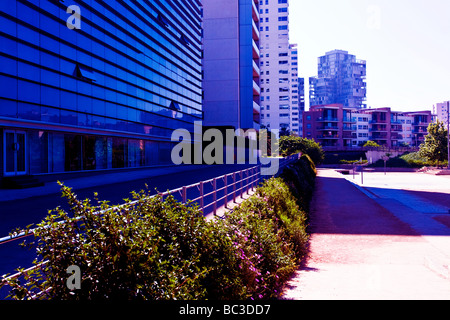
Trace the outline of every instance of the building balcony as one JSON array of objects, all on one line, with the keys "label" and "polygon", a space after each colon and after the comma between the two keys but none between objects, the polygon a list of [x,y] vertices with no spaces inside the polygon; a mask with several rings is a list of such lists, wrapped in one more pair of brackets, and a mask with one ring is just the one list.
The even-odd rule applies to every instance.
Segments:
[{"label": "building balcony", "polygon": [[257,26],[255,22],[255,21],[252,20],[252,30],[253,40],[258,41],[260,38],[259,31]]},{"label": "building balcony", "polygon": [[374,119],[376,120],[370,120],[369,123],[372,124],[385,124],[388,122],[385,120],[378,120]]},{"label": "building balcony", "polygon": [[252,17],[255,22],[258,22],[260,17],[259,14],[259,12],[256,4],[253,0],[252,2],[252,9],[253,7],[252,13]]},{"label": "building balcony", "polygon": [[260,52],[259,48],[257,44],[254,40],[252,40],[253,54],[253,59],[259,59],[260,57]]},{"label": "building balcony", "polygon": [[387,140],[387,135],[379,135],[375,136],[369,136],[369,139],[372,140]]},{"label": "building balcony", "polygon": [[326,134],[320,135],[321,134],[317,135],[317,139],[339,139],[339,135],[335,134],[329,135],[324,135]]},{"label": "building balcony", "polygon": [[338,126],[321,126],[323,127],[318,127],[317,130],[320,131],[328,131],[330,130],[335,131],[339,130]]},{"label": "building balcony", "polygon": [[320,122],[339,122],[339,119],[338,118],[326,117],[321,117],[317,118],[317,121]]},{"label": "building balcony", "polygon": [[256,96],[260,96],[261,90],[258,84],[253,80],[253,95]]},{"label": "building balcony", "polygon": [[259,104],[255,101],[253,101],[253,114],[260,114],[261,108]]},{"label": "building balcony", "polygon": [[255,60],[252,61],[253,69],[253,75],[254,79],[256,76],[256,78],[260,76],[260,69],[256,62],[255,61]]},{"label": "building balcony", "polygon": [[369,132],[388,132],[387,128],[371,128],[370,127]]},{"label": "building balcony", "polygon": [[353,139],[353,137],[352,133],[346,132],[344,132],[343,135],[343,139]]},{"label": "building balcony", "polygon": [[416,122],[411,125],[416,126],[424,126],[428,127],[429,123],[427,122]]}]

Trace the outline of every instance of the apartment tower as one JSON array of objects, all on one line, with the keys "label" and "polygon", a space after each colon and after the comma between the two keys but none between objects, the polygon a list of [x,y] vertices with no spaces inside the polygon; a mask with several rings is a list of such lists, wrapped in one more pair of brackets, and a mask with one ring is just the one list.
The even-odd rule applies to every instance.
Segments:
[{"label": "apartment tower", "polygon": [[205,117],[202,125],[207,127],[243,129],[260,129],[260,87],[259,80],[260,76],[259,59],[260,52],[259,47],[260,36],[259,31],[259,4],[257,0],[203,0],[203,9],[204,39],[203,43],[204,55],[203,59],[204,69],[204,105]]},{"label": "apartment tower", "polygon": [[341,104],[345,107],[363,109],[368,108],[365,103],[367,86],[365,81],[366,77],[366,61],[357,59],[356,56],[350,54],[346,51],[340,50],[335,50],[326,53],[324,56],[318,58],[318,76],[309,78],[310,86],[310,106],[334,104]]},{"label": "apartment tower", "polygon": [[299,93],[298,62],[298,53],[297,46],[289,44],[289,7],[288,0],[260,0],[260,40],[261,96],[261,122],[262,126],[269,129],[301,134],[300,127]]}]

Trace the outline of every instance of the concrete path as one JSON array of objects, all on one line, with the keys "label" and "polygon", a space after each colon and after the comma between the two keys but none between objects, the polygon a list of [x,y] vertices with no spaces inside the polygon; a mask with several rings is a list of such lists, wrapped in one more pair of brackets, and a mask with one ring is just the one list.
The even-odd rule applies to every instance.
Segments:
[{"label": "concrete path", "polygon": [[[450,196],[450,180],[442,180],[437,177],[412,173],[402,176],[381,177],[376,173],[364,175],[364,185],[360,185],[351,176],[345,177],[333,170],[319,170],[315,195],[312,205],[310,226],[312,234],[310,242],[310,256],[288,284],[283,295],[283,299],[319,299],[324,300],[345,299],[360,300],[373,299],[404,300],[450,299],[450,228],[435,217],[444,217],[446,203]],[[416,184],[421,184],[420,178],[426,179],[425,192],[429,193],[426,197],[413,191]]]}]

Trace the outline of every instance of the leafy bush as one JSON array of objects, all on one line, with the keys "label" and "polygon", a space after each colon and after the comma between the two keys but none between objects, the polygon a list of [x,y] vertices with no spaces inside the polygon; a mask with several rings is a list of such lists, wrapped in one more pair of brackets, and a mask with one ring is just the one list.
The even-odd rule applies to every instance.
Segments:
[{"label": "leafy bush", "polygon": [[[69,214],[60,208],[53,210],[38,226],[35,233],[38,258],[33,262],[40,267],[30,271],[19,270],[24,276],[6,282],[12,289],[9,295],[15,299],[138,299],[160,300],[177,299],[230,299],[234,300],[275,298],[279,296],[283,284],[296,268],[304,254],[308,235],[306,231],[307,220],[306,205],[299,206],[303,200],[309,204],[316,169],[308,155],[304,155],[283,174],[283,178],[273,178],[266,181],[256,190],[255,194],[221,219],[206,221],[195,203],[181,204],[171,196],[162,201],[160,196],[150,197],[147,191],[133,192],[131,199],[121,206],[112,207],[105,201],[99,201],[95,195],[95,205],[88,199],[82,201],[67,187],[62,185],[63,196],[67,198],[71,208]],[[66,287],[67,268],[72,265],[78,266],[82,273],[80,290],[71,291]]]},{"label": "leafy bush", "polygon": [[[437,164],[433,161],[431,161],[424,157],[418,152],[411,152],[413,153],[408,153],[397,157],[391,158],[387,161],[386,165],[387,167],[408,168],[420,168],[426,166],[434,166]],[[370,167],[384,167],[384,161],[380,159],[376,162],[370,165]],[[441,165],[446,166],[447,162],[445,161],[440,163]]]},{"label": "leafy bush", "polygon": [[363,147],[376,148],[380,148],[381,146],[375,142],[370,140],[366,142]]},{"label": "leafy bush", "polygon": [[361,160],[363,161],[357,160],[340,160],[340,163],[343,164],[355,164],[359,163],[363,164],[368,163],[368,160]]},{"label": "leafy bush", "polygon": [[[182,205],[170,196],[163,202],[159,197],[149,198],[145,192],[133,193],[133,199],[138,202],[132,206],[129,199],[122,207],[111,207],[105,202],[101,202],[99,206],[92,206],[89,200],[79,201],[70,188],[63,186],[61,190],[71,206],[72,217],[61,209],[51,212],[39,226],[35,233],[37,241],[37,252],[39,259],[33,263],[38,264],[48,261],[42,268],[38,268],[25,275],[26,283],[22,284],[17,280],[9,284],[13,287],[13,298],[30,298],[41,291],[45,291],[45,296],[54,299],[195,299],[206,296],[200,282],[207,272],[202,259],[208,252],[205,242],[210,243],[207,238],[216,237],[194,205]],[[77,265],[83,272],[81,287],[75,294],[67,289],[65,280],[68,276],[65,270],[72,265]],[[103,214],[93,214],[99,210],[103,210]]]},{"label": "leafy bush", "polygon": [[317,172],[314,164],[308,155],[302,155],[295,165],[285,169],[280,176],[285,182],[288,185],[291,192],[297,200],[297,203],[300,209],[305,212],[309,212],[309,206],[313,191],[315,183],[315,179]]},{"label": "leafy bush", "polygon": [[301,153],[309,155],[310,157],[316,165],[322,163],[325,157],[325,154],[320,144],[313,140],[294,136],[284,136],[280,138],[279,143],[279,147],[281,155],[286,156]]}]

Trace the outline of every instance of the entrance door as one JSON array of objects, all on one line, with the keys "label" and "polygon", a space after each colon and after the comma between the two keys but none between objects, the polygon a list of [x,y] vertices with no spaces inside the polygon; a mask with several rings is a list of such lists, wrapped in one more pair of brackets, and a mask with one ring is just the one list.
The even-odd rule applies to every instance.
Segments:
[{"label": "entrance door", "polygon": [[4,172],[5,176],[23,175],[26,174],[27,169],[26,162],[26,133],[22,131],[18,131],[4,130]]}]

